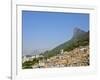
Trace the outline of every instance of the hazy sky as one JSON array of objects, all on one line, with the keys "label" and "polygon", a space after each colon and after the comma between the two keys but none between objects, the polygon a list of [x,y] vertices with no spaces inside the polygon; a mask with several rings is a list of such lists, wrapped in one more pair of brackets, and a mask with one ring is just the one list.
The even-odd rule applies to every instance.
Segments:
[{"label": "hazy sky", "polygon": [[23,35],[23,52],[26,54],[31,52],[28,52],[33,50],[40,49],[47,49],[45,48],[49,49],[53,48],[58,45],[68,40],[72,37],[73,33],[73,29],[76,27],[77,27],[83,30],[88,31],[89,29],[89,14],[75,13],[63,13],[59,12],[61,13],[53,12],[44,12],[28,11],[22,11],[22,19]]}]

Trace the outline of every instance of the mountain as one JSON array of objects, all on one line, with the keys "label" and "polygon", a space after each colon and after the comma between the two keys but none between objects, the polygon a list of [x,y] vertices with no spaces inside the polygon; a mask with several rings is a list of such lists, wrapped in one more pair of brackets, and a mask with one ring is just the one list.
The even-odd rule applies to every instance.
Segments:
[{"label": "mountain", "polygon": [[75,38],[83,36],[87,33],[86,32],[76,27],[75,27],[73,31],[73,38]]},{"label": "mountain", "polygon": [[44,52],[43,56],[44,55],[46,57],[50,57],[54,56],[58,54],[60,54],[60,50],[63,49],[65,51],[70,51],[77,47],[82,46],[90,45],[89,44],[89,31],[87,32],[80,29],[76,27],[75,29],[74,27],[73,34],[73,35],[71,39],[70,40],[63,43],[53,49],[49,51]]}]

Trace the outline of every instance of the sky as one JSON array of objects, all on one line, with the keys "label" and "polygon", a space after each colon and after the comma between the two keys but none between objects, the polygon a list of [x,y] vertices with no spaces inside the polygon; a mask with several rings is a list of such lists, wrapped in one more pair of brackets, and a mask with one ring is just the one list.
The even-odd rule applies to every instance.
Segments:
[{"label": "sky", "polygon": [[43,12],[35,11],[22,11],[22,34],[23,38],[22,40],[23,50],[23,54],[30,54],[30,52],[38,49],[51,49],[63,43],[64,42],[68,41],[72,36],[73,34],[73,30],[76,26],[77,27],[85,31],[88,31],[89,29],[89,14],[77,13],[72,13],[56,12],[45,12],[41,11]]}]

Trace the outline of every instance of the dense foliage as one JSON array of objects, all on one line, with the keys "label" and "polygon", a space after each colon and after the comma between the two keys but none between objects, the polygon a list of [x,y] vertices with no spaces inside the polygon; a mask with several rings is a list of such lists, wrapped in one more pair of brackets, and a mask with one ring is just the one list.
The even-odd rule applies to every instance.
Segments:
[{"label": "dense foliage", "polygon": [[32,68],[32,64],[33,66],[34,64],[39,62],[39,59],[38,58],[34,58],[32,61],[26,61],[23,63],[22,64],[23,69],[26,68],[24,69],[29,68],[29,69]]}]

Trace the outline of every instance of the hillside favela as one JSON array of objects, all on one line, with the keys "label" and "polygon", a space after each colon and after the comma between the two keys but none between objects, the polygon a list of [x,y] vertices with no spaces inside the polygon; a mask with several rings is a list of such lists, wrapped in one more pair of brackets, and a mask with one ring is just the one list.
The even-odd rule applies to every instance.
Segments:
[{"label": "hillside favela", "polygon": [[89,48],[89,31],[85,31],[77,27],[76,26],[73,30],[73,31],[72,35],[73,34],[69,40],[66,40],[66,41],[51,49],[47,49],[41,50],[43,49],[35,50],[32,52],[34,54],[27,55],[23,55],[22,58],[22,68],[24,69],[28,69],[43,68],[52,68],[67,67],[75,67],[88,66],[90,65],[90,61],[88,60],[90,60],[89,55],[90,57]]}]

